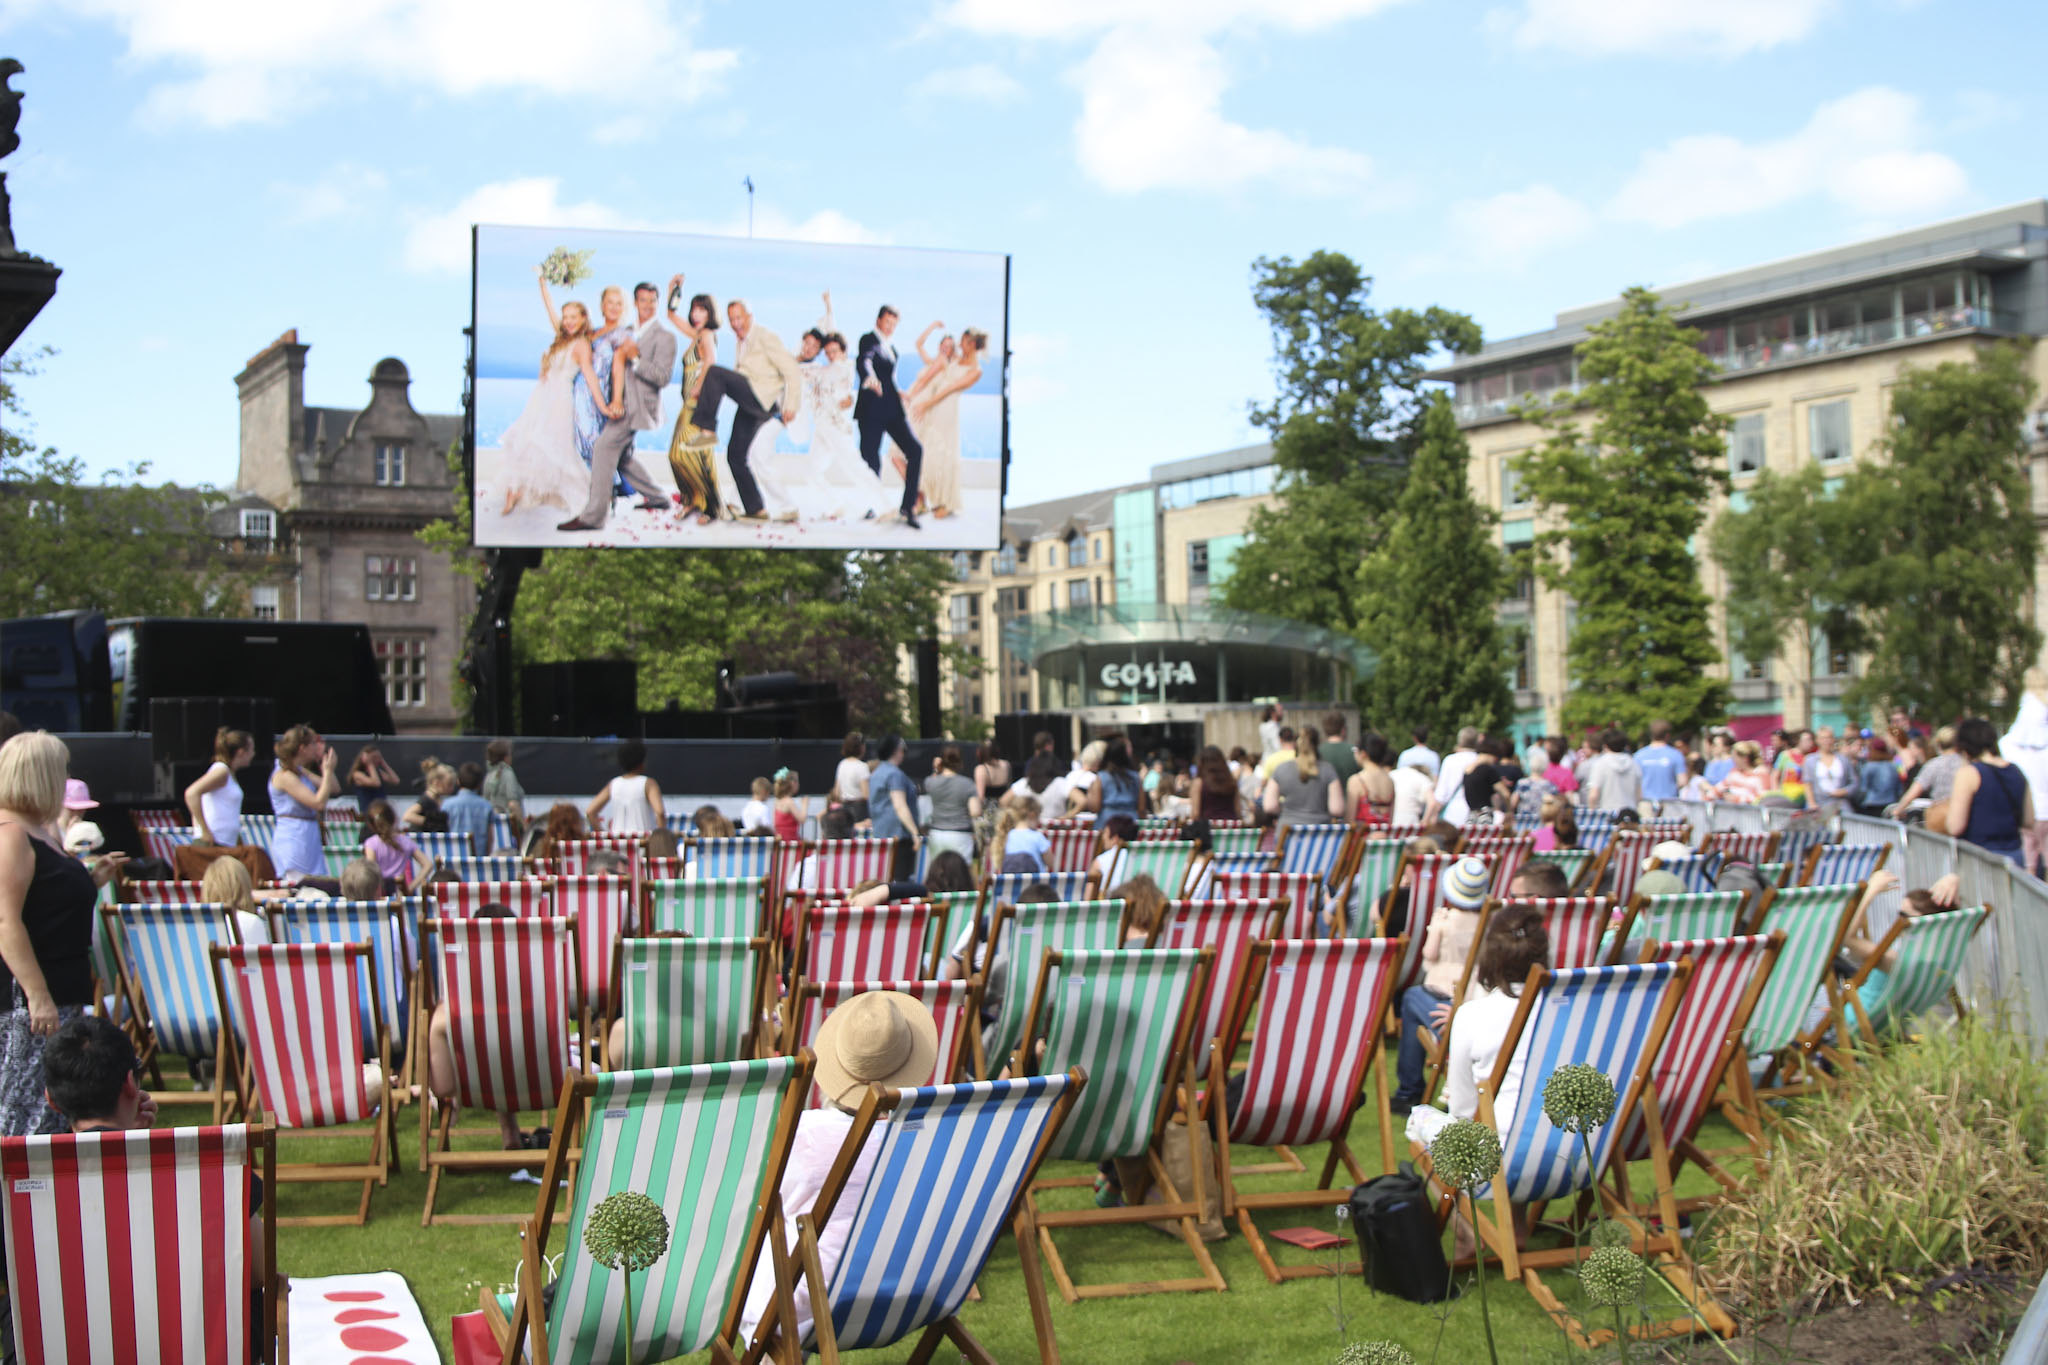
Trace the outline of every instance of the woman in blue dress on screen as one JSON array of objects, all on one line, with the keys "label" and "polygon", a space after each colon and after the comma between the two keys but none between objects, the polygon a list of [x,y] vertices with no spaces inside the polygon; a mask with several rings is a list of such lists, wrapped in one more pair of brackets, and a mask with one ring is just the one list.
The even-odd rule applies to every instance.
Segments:
[{"label": "woman in blue dress on screen", "polygon": [[[616,285],[605,287],[601,295],[602,325],[590,334],[590,369],[602,391],[593,395],[587,375],[579,371],[574,382],[574,424],[578,451],[586,469],[592,462],[595,442],[609,421],[623,418],[622,374],[615,373],[614,356],[617,346],[632,333],[621,325],[624,307],[624,292]],[[622,477],[615,479],[615,495],[630,496],[631,490]]]}]

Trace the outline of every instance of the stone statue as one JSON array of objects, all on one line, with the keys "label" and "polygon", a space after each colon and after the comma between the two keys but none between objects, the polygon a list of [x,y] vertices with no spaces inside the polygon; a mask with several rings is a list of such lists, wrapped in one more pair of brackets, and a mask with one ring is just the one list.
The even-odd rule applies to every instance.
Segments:
[{"label": "stone statue", "polygon": [[[25,69],[17,59],[0,57],[0,159],[19,149],[20,141],[17,131],[21,110],[22,93],[11,88],[8,83],[12,76],[22,73]],[[0,257],[17,257],[22,254],[16,249],[11,226],[11,205],[5,185],[5,174],[0,172]]]}]

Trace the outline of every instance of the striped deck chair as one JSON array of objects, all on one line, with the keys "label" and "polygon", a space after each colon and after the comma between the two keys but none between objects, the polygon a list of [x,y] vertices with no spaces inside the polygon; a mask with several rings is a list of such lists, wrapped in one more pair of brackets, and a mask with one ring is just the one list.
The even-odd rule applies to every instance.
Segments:
[{"label": "striped deck chair", "polygon": [[1812,849],[1834,842],[1833,836],[1825,824],[1815,821],[1782,830],[1776,860],[1789,864],[1794,878],[1805,866]]},{"label": "striped deck chair", "polygon": [[767,879],[773,875],[777,840],[758,837],[729,837],[725,838],[697,838],[691,845],[691,860],[695,865],[697,879],[748,878]]},{"label": "striped deck chair", "polygon": [[1050,846],[1043,858],[1049,871],[1060,873],[1087,873],[1098,848],[1099,839],[1095,829],[1091,827],[1044,830]]},{"label": "striped deck chair", "polygon": [[525,870],[523,861],[519,856],[507,854],[455,856],[441,863],[462,882],[508,882],[521,880]]},{"label": "striped deck chair", "polygon": [[1063,901],[1079,901],[1088,894],[1089,873],[1030,873],[997,874],[987,879],[988,897],[990,904],[1013,903],[1032,885],[1044,884]]},{"label": "striped deck chair", "polygon": [[554,913],[553,881],[539,878],[525,878],[515,881],[434,883],[426,889],[432,893],[436,913],[443,918],[472,918],[484,905],[495,904],[505,906],[517,918],[547,917]]},{"label": "striped deck chair", "polygon": [[[217,946],[209,950],[220,1013],[235,1022],[227,1042],[238,1050],[263,1113],[285,1134],[305,1133],[328,1137],[322,1130],[378,1118],[371,1126],[368,1155],[362,1163],[283,1163],[276,1168],[280,1181],[361,1183],[360,1200],[356,1215],[309,1215],[277,1220],[282,1225],[363,1225],[367,1220],[373,1188],[387,1183],[392,1135],[392,1066],[388,1035],[379,1027],[371,1048],[364,1047],[358,1020],[380,1014],[373,977],[365,999],[362,985],[372,950],[366,945],[321,944]],[[379,1081],[374,1091],[366,1083],[364,1063],[377,1062]],[[249,1094],[242,1095],[242,1108],[249,1113]]]},{"label": "striped deck chair", "polygon": [[664,814],[664,825],[670,831],[680,836],[689,836],[695,833],[693,814],[679,811],[669,811]]},{"label": "striped deck chair", "polygon": [[1178,817],[1164,816],[1142,816],[1137,819],[1136,823],[1141,835],[1149,832],[1158,833],[1176,830],[1181,823]]},{"label": "striped deck chair", "polygon": [[337,880],[342,876],[350,863],[363,856],[359,848],[330,843],[323,846],[323,856],[327,876]]},{"label": "striped deck chair", "polygon": [[1199,1079],[1208,1076],[1210,1044],[1234,1029],[1240,973],[1255,943],[1272,941],[1278,934],[1287,909],[1285,901],[1267,899],[1170,901],[1153,942],[1161,948],[1195,949],[1212,948],[1216,954],[1207,989],[1199,1002],[1191,1046],[1197,1049],[1193,1061]]},{"label": "striped deck chair", "polygon": [[1341,919],[1343,927],[1341,931],[1359,937],[1371,936],[1384,912],[1382,902],[1397,885],[1406,843],[1403,839],[1377,838],[1368,840],[1361,846],[1359,859],[1352,884],[1350,903],[1342,908],[1342,915],[1333,914],[1333,920]]},{"label": "striped deck chair", "polygon": [[[937,1026],[938,1050],[932,1074],[923,1084],[950,1085],[961,1079],[979,1080],[987,1070],[980,1048],[978,1012],[981,993],[977,981],[900,980],[859,982],[800,982],[792,998],[780,1049],[784,1055],[794,1055],[802,1049],[813,1047],[824,1019],[844,1002],[860,994],[880,990],[911,995],[928,1007]],[[806,1108],[822,1108],[825,1099],[814,1085],[807,1094]]]},{"label": "striped deck chair", "polygon": [[1684,819],[1652,819],[1641,822],[1640,830],[1655,842],[1674,841],[1690,844],[1694,841],[1690,822]]},{"label": "striped deck chair", "polygon": [[1701,852],[1720,852],[1726,861],[1739,861],[1757,865],[1774,861],[1780,837],[1778,831],[1713,831],[1707,834],[1701,845]]},{"label": "striped deck chair", "polygon": [[[849,894],[863,882],[889,879],[895,854],[895,839],[855,838],[842,840],[823,840],[800,845],[800,856],[815,859],[815,885],[804,889],[821,895],[836,896]],[[782,884],[786,891],[793,885],[791,879],[785,879]]]},{"label": "striped deck chair", "polygon": [[661,880],[681,880],[686,878],[688,859],[680,854],[673,857],[650,855],[643,852],[639,860],[638,869],[642,886]]},{"label": "striped deck chair", "polygon": [[1254,824],[1243,822],[1211,822],[1211,844],[1213,853],[1219,856],[1257,853],[1263,838],[1264,831]]},{"label": "striped deck chair", "polygon": [[1269,872],[1275,867],[1276,859],[1271,852],[1245,852],[1241,853],[1219,852],[1213,854],[1206,866],[1211,876],[1229,874],[1255,874]]},{"label": "striped deck chair", "polygon": [[1503,836],[1498,834],[1465,839],[1460,848],[1460,854],[1486,858],[1492,867],[1491,894],[1496,898],[1506,898],[1513,881],[1533,853],[1533,838],[1529,836]]},{"label": "striped deck chair", "polygon": [[1793,865],[1786,862],[1756,864],[1757,873],[1767,887],[1777,887],[1781,888],[1785,886],[1793,869]]},{"label": "striped deck chair", "polygon": [[244,813],[241,820],[241,832],[244,843],[268,848],[274,840],[277,818],[274,814]]},{"label": "striped deck chair", "polygon": [[1815,846],[1808,851],[1796,874],[1796,885],[1821,885],[1868,881],[1872,874],[1884,866],[1892,846],[1884,843],[1867,844],[1828,844]]},{"label": "striped deck chair", "polygon": [[[1228,1287],[1195,1229],[1207,1201],[1208,1162],[1193,1162],[1191,1189],[1179,1190],[1160,1157],[1164,1134],[1175,1113],[1177,1094],[1193,1095],[1194,1002],[1204,996],[1213,950],[1112,951],[1044,951],[1035,970],[1025,1036],[1017,1054],[1025,1070],[1045,1074],[1079,1069],[1090,1081],[1047,1152],[1048,1159],[1096,1163],[1112,1159],[1142,1163],[1162,1201],[1139,1200],[1139,1189],[1127,1188],[1123,1207],[1049,1210],[1040,1206],[1037,1193],[1048,1188],[1088,1186],[1090,1178],[1038,1181],[1027,1187],[1025,1213],[1065,1301],[1161,1292],[1222,1291]],[[1127,1224],[1173,1219],[1201,1272],[1198,1277],[1088,1286],[1075,1285],[1054,1242],[1053,1229]],[[1042,1058],[1033,1044],[1043,1038]]]},{"label": "striped deck chair", "polygon": [[1532,834],[1541,824],[1541,802],[1535,798],[1525,795],[1518,803],[1512,817],[1510,826],[1517,834]]},{"label": "striped deck chair", "polygon": [[[1551,965],[1560,970],[1600,965],[1603,936],[1610,927],[1613,903],[1603,896],[1513,898],[1504,899],[1496,913],[1520,906],[1534,907],[1541,913],[1549,937]],[[1476,947],[1468,960],[1468,975],[1478,956]],[[1455,998],[1465,999],[1462,989]]]},{"label": "striped deck chair", "polygon": [[145,827],[138,830],[146,855],[168,864],[173,864],[175,848],[192,843],[192,835],[189,828],[173,825]]},{"label": "striped deck chair", "polygon": [[207,903],[202,882],[180,880],[137,881],[131,885],[132,896],[131,903],[142,903],[180,905],[202,905]]},{"label": "striped deck chair", "polygon": [[1609,945],[1608,963],[1612,964],[1634,959],[1635,951],[1630,945],[1645,939],[1664,941],[1726,938],[1739,934],[1746,897],[1741,891],[1650,895],[1635,895]]},{"label": "striped deck chair", "polygon": [[[1716,936],[1671,940],[1653,938],[1643,947],[1643,962],[1691,961],[1692,969],[1653,1073],[1666,1137],[1665,1163],[1674,1184],[1684,1161],[1690,1160],[1733,1194],[1742,1186],[1695,1143],[1697,1132],[1731,1064],[1745,1065],[1740,1040],[1784,943],[1782,933],[1765,936]],[[1621,1162],[1640,1162],[1656,1158],[1640,1110],[1628,1114],[1623,1127]],[[1681,1200],[1681,1210],[1702,1207],[1714,1199]],[[1616,1166],[1617,1175],[1625,1175],[1625,1166]]]},{"label": "striped deck chair", "polygon": [[974,930],[980,921],[980,911],[984,893],[979,891],[928,893],[923,899],[932,906],[931,925],[933,960],[941,963],[965,940],[971,944]]},{"label": "striped deck chair", "polygon": [[159,1063],[165,1053],[190,1059],[217,1059],[223,1035],[208,949],[238,943],[234,917],[221,904],[171,905],[150,903],[118,904],[101,907],[103,923],[112,939],[128,1005],[142,1033],[138,1060],[149,1069],[153,1091],[160,1103],[179,1102],[209,1103],[215,1123],[221,1119],[226,1102],[225,1067],[217,1065],[211,1087],[198,1091],[166,1090]]},{"label": "striped deck chair", "polygon": [[517,841],[512,830],[510,817],[506,812],[494,811],[490,819],[488,841],[485,854],[495,853],[499,850],[509,850],[517,847]]},{"label": "striped deck chair", "polygon": [[[1190,841],[1172,840],[1140,841],[1129,843],[1123,851],[1122,879],[1143,875],[1150,876],[1170,900],[1184,895],[1196,858],[1196,845]],[[1114,887],[1101,887],[1100,891],[1106,894]]]},{"label": "striped deck chair", "polygon": [[645,927],[649,932],[686,934],[693,937],[748,938],[763,932],[763,908],[767,879],[731,877],[690,880],[661,880],[642,883],[647,904]]},{"label": "striped deck chair", "polygon": [[[1367,1178],[1348,1145],[1349,1128],[1365,1099],[1365,1071],[1383,1050],[1371,1044],[1380,1037],[1391,1000],[1390,980],[1406,946],[1398,939],[1281,940],[1251,944],[1239,981],[1239,996],[1230,1032],[1213,1040],[1210,1072],[1221,1074],[1251,1026],[1250,1051],[1236,1110],[1222,1102],[1224,1090],[1212,1084],[1205,1093],[1203,1115],[1214,1127],[1224,1213],[1234,1217],[1270,1282],[1332,1273],[1327,1264],[1282,1267],[1275,1262],[1251,1215],[1254,1209],[1327,1208],[1348,1199],[1349,1188],[1331,1188],[1340,1159],[1354,1184]],[[1239,1191],[1234,1151],[1250,1146],[1286,1149],[1327,1142],[1331,1148],[1313,1189]],[[1384,1171],[1396,1169],[1384,1064],[1374,1069]]]},{"label": "striped deck chair", "polygon": [[[232,1365],[281,1359],[278,1325],[285,1284],[275,1253],[275,1136],[268,1126],[238,1126],[107,1131],[0,1140],[0,1194],[17,1359],[71,1365],[130,1365],[175,1360],[198,1365]],[[256,1322],[250,1313],[258,1253],[271,1272],[262,1282],[262,1319]],[[262,1178],[262,1204],[252,1202],[252,1173]],[[103,1213],[81,1218],[81,1208]]]},{"label": "striped deck chair", "polygon": [[273,901],[265,904],[272,941],[279,944],[370,945],[370,957],[358,963],[359,1037],[366,1052],[376,1049],[380,1023],[384,1037],[401,1060],[392,1085],[402,1088],[412,1081],[410,1013],[410,963],[398,922],[397,901]]},{"label": "striped deck chair", "polygon": [[[1660,1227],[1636,1219],[1627,1201],[1604,1178],[1618,1157],[1622,1127],[1640,1114],[1655,1153],[1667,1148],[1656,1102],[1655,1066],[1691,970],[1689,963],[1657,962],[1554,972],[1542,965],[1530,969],[1490,1080],[1480,1088],[1477,1119],[1502,1133],[1502,1173],[1471,1197],[1477,1234],[1500,1259],[1507,1279],[1522,1278],[1532,1295],[1582,1350],[1610,1338],[1587,1331],[1542,1281],[1542,1271],[1576,1266],[1591,1249],[1576,1244],[1537,1250],[1518,1249],[1509,1204],[1561,1200],[1594,1190],[1611,1216],[1631,1229],[1635,1246],[1719,1335],[1732,1335],[1735,1324],[1694,1282],[1666,1166],[1651,1162]],[[1544,1081],[1564,1064],[1592,1065],[1610,1077],[1619,1098],[1615,1119],[1589,1135],[1590,1165],[1580,1137],[1552,1126],[1543,1110]],[[1511,1062],[1522,1061],[1522,1080],[1512,1113],[1497,1114],[1493,1105]],[[1698,1320],[1688,1317],[1631,1326],[1631,1335],[1647,1337],[1692,1333]],[[1479,1199],[1491,1198],[1492,1217],[1477,1216]],[[1426,1148],[1413,1146],[1420,1165],[1428,1166]]]},{"label": "striped deck chair", "polygon": [[[1900,915],[1879,942],[1876,950],[1843,989],[1846,1001],[1855,1014],[1864,1040],[1874,1048],[1882,1037],[1900,1033],[1908,1022],[1931,1011],[1945,1000],[1952,1001],[1959,1015],[1966,1012],[1954,991],[1954,983],[1972,939],[1989,919],[1990,906],[1977,906],[1921,916]],[[1894,947],[1900,956],[1891,974],[1889,991],[1875,1019],[1868,1011],[1859,993],[1878,963]]]},{"label": "striped deck chair", "polygon": [[1208,898],[1212,900],[1284,900],[1288,906],[1276,938],[1321,938],[1324,934],[1321,916],[1323,883],[1310,873],[1215,873],[1210,878]]},{"label": "striped deck chair", "polygon": [[[570,1077],[561,1093],[534,1214],[524,1225],[516,1295],[507,1298],[482,1289],[482,1307],[508,1361],[530,1359],[568,1365],[610,1365],[630,1352],[634,1361],[666,1360],[706,1350],[717,1363],[737,1361],[740,1312],[764,1242],[796,1127],[800,1097],[809,1084],[812,1058],[804,1056]],[[583,1245],[586,1222],[604,1198],[624,1190],[644,1194],[661,1206],[671,1232],[668,1252],[646,1270],[630,1272],[632,1321],[626,1321],[623,1276],[594,1262]],[[553,1296],[544,1296],[557,1200],[570,1175],[571,1151],[580,1146]]]},{"label": "striped deck chair", "polygon": [[[423,922],[422,931],[436,940],[437,999],[446,1005],[456,1076],[455,1102],[439,1105],[439,1123],[430,1122],[430,1105],[420,1105],[420,1156],[428,1181],[421,1224],[519,1222],[517,1215],[438,1215],[436,1209],[441,1179],[445,1170],[511,1171],[539,1167],[545,1155],[534,1151],[452,1151],[454,1114],[463,1106],[494,1113],[550,1109],[569,1075],[571,1001],[580,978],[575,923],[565,916],[516,919],[440,919]],[[581,1017],[581,1037],[594,1038],[586,1013]]]},{"label": "striped deck chair", "polygon": [[[1444,879],[1461,855],[1453,854],[1408,855],[1404,853],[1398,867],[1396,883],[1411,870],[1414,874],[1407,917],[1401,933],[1407,940],[1407,947],[1392,987],[1395,999],[1420,978],[1422,967],[1422,948],[1429,926],[1442,906]],[[1385,936],[1385,917],[1383,913],[1376,922],[1374,937]]]},{"label": "striped deck chair", "polygon": [[926,902],[900,902],[873,907],[810,905],[800,914],[790,976],[820,981],[868,981],[924,979],[930,964],[928,944],[932,907]]},{"label": "striped deck chair", "polygon": [[1676,875],[1690,893],[1710,893],[1716,890],[1718,877],[1723,863],[1722,855],[1717,852],[1696,853],[1684,858],[1658,859],[1658,868]]},{"label": "striped deck chair", "polygon": [[[1729,1068],[1733,1097],[1723,1111],[1743,1131],[1757,1154],[1762,1155],[1764,1110],[1758,1097],[1803,1093],[1815,1080],[1807,1059],[1827,1030],[1839,1023],[1840,992],[1830,968],[1864,893],[1862,885],[1856,884],[1766,890],[1759,932],[1782,931],[1784,947],[1753,1013],[1742,1043],[1749,1057],[1773,1057],[1761,1088],[1754,1086],[1748,1065]],[[1804,1037],[1800,1033],[1815,997],[1824,991],[1836,1008]]]},{"label": "striped deck chair", "polygon": [[[880,1130],[873,1163],[840,1258],[828,1276],[819,1257],[818,1232],[841,1200],[847,1168],[830,1176],[809,1213],[800,1217],[794,1257],[810,1305],[825,1305],[803,1345],[826,1365],[837,1365],[843,1350],[887,1347],[921,1331],[912,1359],[930,1359],[941,1340],[950,1341],[969,1361],[994,1359],[956,1317],[1006,1228],[1015,1232],[1022,1255],[1027,1294],[1042,1361],[1059,1358],[1037,1257],[1017,1216],[1019,1202],[1087,1079],[1078,1073],[916,1089],[870,1090],[847,1137],[848,1150],[865,1151],[872,1134]],[[756,1334],[748,1359],[775,1351],[777,1318],[770,1316]]]},{"label": "striped deck chair", "polygon": [[[982,1030],[982,1051],[990,1071],[1000,1071],[1023,1040],[1029,1012],[1033,966],[1049,950],[1066,953],[1115,950],[1122,946],[1128,923],[1128,910],[1123,900],[1092,900],[1026,905],[998,904],[988,929],[993,951],[986,955],[982,969],[985,979],[993,978],[1000,963],[1005,987],[994,1005],[995,1017]],[[1016,1068],[1013,1075],[1030,1068]]]},{"label": "striped deck chair", "polygon": [[1587,892],[1607,895],[1617,905],[1627,905],[1634,894],[1635,884],[1644,870],[1643,866],[1657,840],[1639,830],[1619,830],[1607,841],[1581,889]]},{"label": "striped deck chair", "polygon": [[478,856],[472,842],[466,834],[451,832],[418,831],[411,836],[418,847],[436,863],[445,865],[458,858],[468,859]]},{"label": "striped deck chair", "polygon": [[1532,852],[1530,861],[1548,862],[1558,867],[1575,893],[1584,891],[1583,880],[1598,860],[1597,853],[1581,848]]},{"label": "striped deck chair", "polygon": [[1603,849],[1616,826],[1617,811],[1581,807],[1574,810],[1575,823],[1579,832],[1579,844],[1584,850],[1597,853]]},{"label": "striped deck chair", "polygon": [[589,855],[601,851],[617,852],[625,861],[630,873],[646,837],[640,834],[618,834],[606,833],[588,835],[579,839],[562,841],[555,848],[556,870],[562,875],[584,875],[587,870]]},{"label": "striped deck chair", "polygon": [[1350,828],[1347,824],[1295,824],[1281,830],[1276,851],[1278,872],[1313,873],[1327,879],[1336,868]]},{"label": "striped deck chair", "polygon": [[612,995],[612,971],[617,941],[639,926],[630,880],[622,875],[561,875],[553,881],[553,914],[572,918],[578,927],[581,964],[579,993],[572,998],[571,1009],[584,1008],[595,1018],[609,1007]]},{"label": "striped deck chair", "polygon": [[623,1022],[621,1055],[608,1058],[612,1068],[628,1070],[749,1060],[755,1053],[754,1043],[770,961],[767,938],[689,938],[665,936],[648,938],[628,937],[619,940],[614,1016]]}]

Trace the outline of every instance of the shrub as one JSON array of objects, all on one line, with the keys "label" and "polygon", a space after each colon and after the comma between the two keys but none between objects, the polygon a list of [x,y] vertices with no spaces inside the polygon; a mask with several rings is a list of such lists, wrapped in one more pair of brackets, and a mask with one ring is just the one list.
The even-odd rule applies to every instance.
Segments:
[{"label": "shrub", "polygon": [[1969,1021],[1878,1057],[1839,1088],[1801,1102],[1786,1112],[1773,1135],[1770,1165],[1717,1215],[1713,1271],[1729,1290],[1764,1312],[1803,1301],[1853,1303],[1876,1293],[1895,1298],[1942,1274],[1976,1264],[2037,1278],[2048,1263],[2048,1081],[2020,1034]]}]

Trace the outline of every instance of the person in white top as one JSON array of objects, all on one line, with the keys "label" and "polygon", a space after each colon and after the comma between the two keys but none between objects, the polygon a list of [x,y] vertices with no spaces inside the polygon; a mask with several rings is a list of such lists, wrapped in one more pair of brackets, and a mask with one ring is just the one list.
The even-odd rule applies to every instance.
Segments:
[{"label": "person in white top", "polygon": [[1089,742],[1078,754],[1066,779],[1070,791],[1086,792],[1097,781],[1106,749],[1106,742],[1101,740]]},{"label": "person in white top", "polygon": [[1422,768],[1432,779],[1438,775],[1441,763],[1440,755],[1427,746],[1428,726],[1417,725],[1410,731],[1414,743],[1400,754],[1396,761],[1397,767],[1406,768],[1413,766]]},{"label": "person in white top", "polygon": [[1280,733],[1286,709],[1280,703],[1276,702],[1267,706],[1262,714],[1259,729],[1261,759],[1281,751],[1282,747]]},{"label": "person in white top", "polygon": [[[893,991],[867,991],[845,1002],[826,1017],[816,1036],[815,1082],[825,1101],[823,1107],[804,1111],[800,1117],[779,1187],[786,1246],[796,1246],[798,1218],[811,1211],[851,1131],[855,1111],[871,1085],[895,1088],[932,1084],[938,1053],[937,1026],[928,1008],[914,997]],[[852,1163],[839,1196],[817,1238],[824,1281],[830,1283],[850,1235],[853,1220],[872,1175],[883,1131],[878,1123]],[[773,1311],[776,1281],[769,1247],[762,1247],[739,1323],[745,1339]],[[808,1334],[813,1320],[808,1280],[800,1277],[793,1293],[798,1338]]]},{"label": "person in white top", "polygon": [[243,791],[236,774],[249,765],[254,755],[254,741],[249,732],[222,727],[216,731],[213,764],[184,791],[185,804],[192,817],[193,842],[224,847],[239,846]]},{"label": "person in white top", "polygon": [[870,769],[865,761],[865,738],[859,731],[852,731],[842,741],[841,758],[835,771],[832,795],[834,800],[849,811],[858,827],[868,822],[868,809]]},{"label": "person in white top", "polygon": [[[1480,757],[1476,751],[1480,736],[1477,728],[1468,726],[1458,732],[1456,750],[1443,758],[1438,769],[1436,785],[1424,817],[1424,824],[1441,818],[1453,824],[1462,824],[1471,812],[1464,791],[1464,778]],[[1401,766],[1407,766],[1405,755]]]},{"label": "person in white top", "polygon": [[1395,769],[1390,775],[1394,788],[1393,804],[1389,817],[1390,823],[1400,826],[1421,824],[1434,788],[1434,782],[1430,774],[1418,765],[1405,765]]},{"label": "person in white top", "polygon": [[597,794],[585,814],[593,830],[600,828],[600,812],[607,812],[602,827],[612,834],[644,834],[662,827],[662,795],[656,781],[644,773],[647,754],[646,745],[641,740],[626,740],[619,745],[618,758],[622,773]]},{"label": "person in white top", "polygon": [[1039,802],[1044,818],[1061,818],[1067,813],[1070,789],[1070,778],[1060,775],[1057,758],[1048,752],[1034,756],[1027,765],[1025,773],[1008,791],[1011,796],[1030,795]]}]

